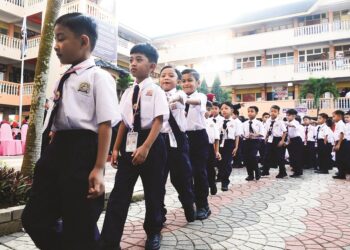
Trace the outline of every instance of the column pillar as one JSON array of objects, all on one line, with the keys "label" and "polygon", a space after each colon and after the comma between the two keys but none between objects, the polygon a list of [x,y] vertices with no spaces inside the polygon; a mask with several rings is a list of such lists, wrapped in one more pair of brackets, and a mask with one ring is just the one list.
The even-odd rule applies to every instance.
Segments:
[{"label": "column pillar", "polygon": [[8,36],[10,37],[14,37],[15,25],[13,24],[9,24],[8,27]]},{"label": "column pillar", "polygon": [[267,62],[266,64],[266,50],[264,50],[262,56],[261,54],[262,58],[262,66],[266,66]]},{"label": "column pillar", "polygon": [[334,45],[330,45],[329,50],[329,60],[334,60],[335,58],[335,46]]},{"label": "column pillar", "polygon": [[232,88],[231,91],[231,97],[232,103],[235,103],[237,100],[236,96],[236,92],[235,88]]},{"label": "column pillar", "polygon": [[299,99],[300,93],[300,85],[298,84],[294,84],[294,99],[297,100]]},{"label": "column pillar", "polygon": [[264,86],[261,87],[261,99],[262,101],[266,101],[267,92],[266,85],[265,83]]}]

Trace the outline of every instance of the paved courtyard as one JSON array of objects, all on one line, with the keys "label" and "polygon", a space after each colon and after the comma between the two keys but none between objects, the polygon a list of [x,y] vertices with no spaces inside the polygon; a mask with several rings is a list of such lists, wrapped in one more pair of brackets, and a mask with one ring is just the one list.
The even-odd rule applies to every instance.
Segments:
[{"label": "paved courtyard", "polygon": [[[333,180],[330,175],[318,175],[306,170],[302,179],[291,179],[275,180],[273,170],[271,177],[262,179],[258,182],[248,182],[244,181],[246,174],[245,169],[234,169],[231,179],[232,183],[229,191],[210,197],[210,205],[213,213],[208,220],[191,223],[187,224],[173,187],[169,186],[166,201],[168,212],[168,220],[162,233],[163,237],[161,249],[315,249],[350,249],[350,181]],[[142,226],[142,220],[144,216],[144,202],[139,202],[131,205],[130,212],[124,233],[122,249],[143,249],[145,235]],[[28,236],[21,232],[0,238],[0,250],[9,249],[36,249]],[[99,221],[99,226],[103,224],[104,214]]]}]

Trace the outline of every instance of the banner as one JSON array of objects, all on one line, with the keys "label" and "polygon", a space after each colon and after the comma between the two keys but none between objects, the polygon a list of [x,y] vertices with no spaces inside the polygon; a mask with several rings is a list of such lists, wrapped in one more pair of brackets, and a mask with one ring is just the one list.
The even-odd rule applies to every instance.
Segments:
[{"label": "banner", "polygon": [[272,86],[272,91],[274,99],[281,100],[288,98],[288,86]]}]

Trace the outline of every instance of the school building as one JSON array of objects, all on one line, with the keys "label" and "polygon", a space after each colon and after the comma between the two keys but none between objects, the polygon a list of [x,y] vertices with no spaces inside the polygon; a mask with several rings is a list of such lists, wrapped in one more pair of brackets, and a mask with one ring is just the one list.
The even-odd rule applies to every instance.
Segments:
[{"label": "school building", "polygon": [[[300,100],[299,95],[302,84],[311,77],[317,78],[324,77],[332,79],[336,84],[341,96],[350,91],[350,0],[306,0],[264,10],[238,18],[235,22],[225,26],[156,38],[152,41],[160,49],[160,63],[197,68],[210,85],[213,81],[214,76],[218,73],[223,87],[232,92],[232,102],[242,102],[259,106],[262,111],[268,111],[271,104],[276,104],[284,108],[307,107],[309,115],[315,115],[312,99]],[[350,110],[350,98],[341,97],[336,100],[327,94],[320,100],[322,111],[329,113],[334,109]],[[244,108],[242,113],[246,115],[246,108]]]},{"label": "school building", "polygon": [[[45,14],[47,0],[0,0],[0,121],[3,119],[13,119],[18,115],[19,105],[19,86],[21,74],[21,30],[24,17],[27,17],[27,26],[28,48],[24,63],[24,76],[23,107],[24,115],[28,114],[30,106],[33,89],[34,72],[38,54],[41,37],[41,32]],[[122,74],[127,73],[128,69],[129,56],[130,48],[136,43],[148,41],[148,38],[126,26],[118,24],[116,16],[116,1],[102,0],[63,0],[60,15],[73,12],[81,12],[89,15],[95,18],[99,27],[103,27],[99,31],[99,38],[100,44],[96,46],[95,55],[97,65],[109,71],[116,79]],[[54,52],[50,63],[49,84],[47,92],[47,96],[52,96],[52,85],[64,71],[66,67],[61,65]]]}]

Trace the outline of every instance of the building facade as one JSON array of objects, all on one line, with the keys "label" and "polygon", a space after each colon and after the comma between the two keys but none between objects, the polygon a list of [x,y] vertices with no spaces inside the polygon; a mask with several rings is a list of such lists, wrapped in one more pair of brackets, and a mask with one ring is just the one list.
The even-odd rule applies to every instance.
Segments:
[{"label": "building facade", "polygon": [[[262,111],[268,111],[272,103],[279,105],[283,108],[306,107],[310,115],[314,115],[313,104],[312,100],[299,100],[300,88],[305,81],[311,77],[318,78],[323,77],[332,79],[341,94],[350,91],[350,0],[306,0],[273,9],[269,9],[240,18],[233,24],[213,29],[180,34],[154,39],[154,43],[160,50],[160,59],[162,64],[171,64],[196,68],[203,74],[207,82],[212,82],[215,74],[219,74],[223,87],[232,91],[232,102],[244,102],[248,105],[253,103],[258,105]],[[327,94],[321,101],[322,110],[329,113],[334,109],[350,110],[350,100],[343,97],[335,100]]]}]

